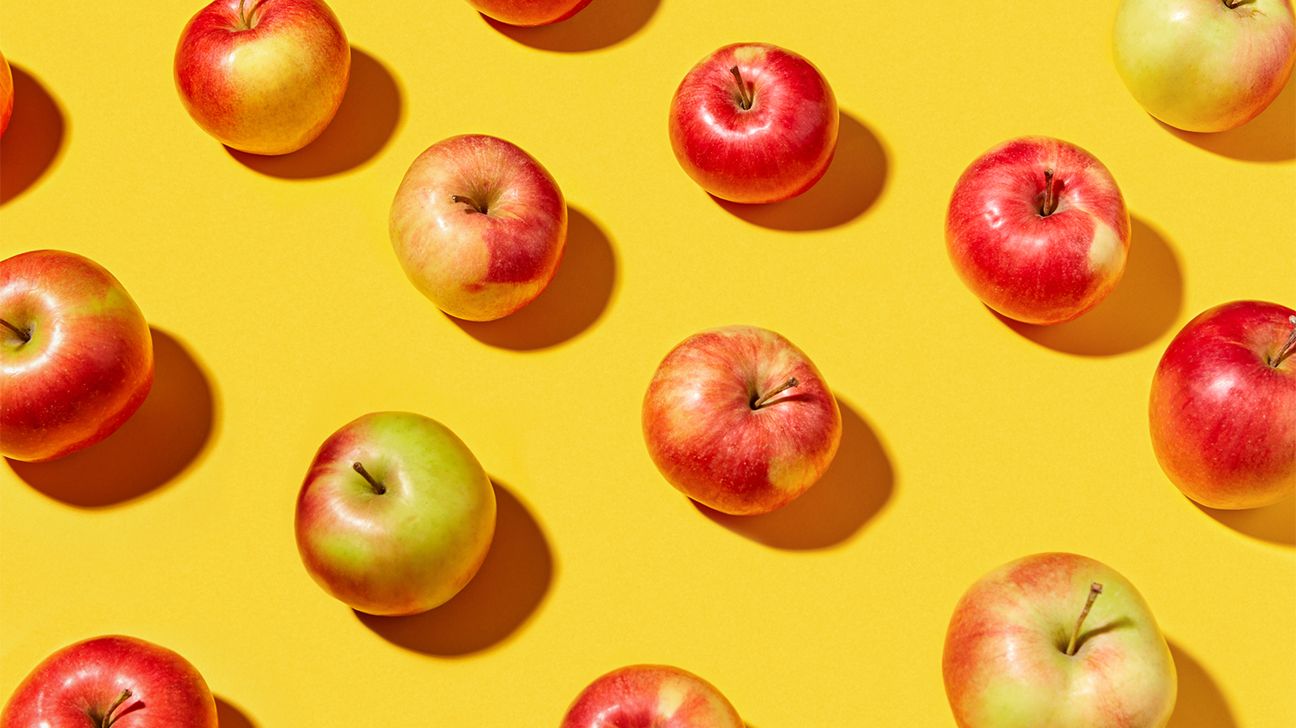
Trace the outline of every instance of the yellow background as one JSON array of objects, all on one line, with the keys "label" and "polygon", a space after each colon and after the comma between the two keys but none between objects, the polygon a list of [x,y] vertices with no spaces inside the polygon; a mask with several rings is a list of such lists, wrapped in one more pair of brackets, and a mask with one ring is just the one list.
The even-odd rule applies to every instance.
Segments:
[{"label": "yellow background", "polygon": [[[88,453],[51,466],[0,466],[0,692],[6,694],[49,651],[92,634],[129,633],[178,649],[206,675],[227,726],[554,726],[580,688],[605,671],[632,662],[674,663],[714,681],[755,728],[951,725],[939,669],[944,631],[954,602],[973,581],[999,563],[1040,550],[1075,550],[1109,563],[1140,587],[1169,639],[1182,677],[1174,728],[1286,727],[1296,709],[1296,545],[1293,503],[1245,515],[1209,514],[1184,499],[1159,471],[1148,442],[1145,407],[1151,373],[1173,333],[1200,310],[1231,299],[1296,299],[1294,90],[1244,130],[1202,140],[1174,134],[1142,113],[1116,76],[1108,47],[1115,2],[941,2],[600,0],[564,27],[530,32],[493,28],[462,2],[332,2],[357,52],[351,94],[327,138],[291,159],[238,159],[209,138],[184,114],[171,80],[172,49],[198,2],[148,5],[51,0],[0,5],[0,49],[19,68],[18,115],[3,143],[6,182],[0,249],[67,248],[100,261],[124,283],[158,332],[158,390],[126,430]],[[456,430],[504,490],[495,555],[469,590],[440,611],[403,621],[360,619],[311,583],[293,543],[293,501],[316,446],[358,414],[387,408],[424,412]],[[647,456],[638,427],[641,395],[660,357],[691,332],[727,323],[752,323],[780,331],[813,357],[846,408],[843,449],[825,482],[782,515],[738,523],[709,519],[663,482]],[[1042,333],[1004,324],[972,298],[947,262],[942,233],[946,202],[958,173],[987,147],[1020,134],[1051,134],[1090,149],[1115,173],[1135,222],[1128,276],[1110,300],[1079,322]],[[514,321],[456,325],[406,282],[387,242],[387,207],[409,162],[430,143],[463,131],[497,134],[529,150],[556,176],[574,212],[569,254],[549,293]],[[669,148],[665,116],[674,88],[692,64],[718,46],[743,39],[773,42],[806,54],[827,75],[845,114],[838,162],[806,199],[758,211],[731,211],[711,200],[682,173]]]}]

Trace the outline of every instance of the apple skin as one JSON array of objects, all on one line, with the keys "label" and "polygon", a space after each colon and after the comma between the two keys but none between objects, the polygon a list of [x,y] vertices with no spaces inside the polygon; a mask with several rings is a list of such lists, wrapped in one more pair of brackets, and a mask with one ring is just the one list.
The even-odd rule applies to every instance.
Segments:
[{"label": "apple skin", "polygon": [[43,249],[25,253],[0,261],[0,319],[27,333],[29,341],[0,325],[0,439],[0,456],[33,463],[58,458],[93,444],[109,436],[137,410],[151,389],[154,370],[151,332],[142,314],[121,283],[100,265],[77,254]]},{"label": "apple skin", "polygon": [[11,69],[5,57],[0,52],[0,138],[4,134],[11,119],[14,105],[14,87]]},{"label": "apple skin", "polygon": [[[736,516],[767,513],[786,505],[810,488],[828,468],[840,443],[842,423],[837,401],[810,359],[789,341],[775,332],[751,326],[732,326],[696,333],[674,348],[659,365],[645,395],[642,414],[643,432],[650,456],[665,478],[685,495],[713,509]],[[794,378],[799,382],[756,410],[752,403]]]},{"label": "apple skin", "polygon": [[[684,171],[700,186],[715,197],[739,203],[769,203],[797,196],[812,187],[826,172],[836,149],[839,126],[839,111],[833,91],[819,70],[801,55],[770,44],[744,43],[722,47],[697,64],[683,79],[672,100],[669,119],[670,140],[676,156]],[[740,99],[740,86],[730,70],[736,66],[753,95],[750,108],[744,109]]]},{"label": "apple skin", "polygon": [[[343,427],[323,443],[312,462],[297,501],[295,525],[298,550],[309,573],[326,592],[360,612],[377,615],[406,615],[427,611],[448,601],[473,579],[488,551],[494,534],[496,503],[491,481],[466,445],[445,426],[422,415],[394,412],[366,414]],[[380,495],[352,465],[358,462],[386,491]]]},{"label": "apple skin", "polygon": [[[500,22],[510,25],[527,27],[551,24],[570,18],[588,5],[591,0],[468,0],[469,4],[482,14]],[[607,2],[613,0],[601,0]]]},{"label": "apple skin", "polygon": [[347,90],[350,68],[350,47],[337,17],[322,0],[216,0],[197,13],[185,27],[175,53],[174,72],[176,85],[185,108],[202,129],[228,147],[259,155],[281,155],[299,150],[320,136],[335,115]]},{"label": "apple skin", "polygon": [[105,636],[79,642],[55,652],[34,669],[18,687],[0,716],[0,728],[90,728],[99,724],[125,690],[131,693],[111,714],[119,719],[110,722],[121,728],[218,728],[216,704],[207,684],[193,665],[173,651],[140,639],[122,636]]},{"label": "apple skin", "polygon": [[[1116,286],[1124,272],[1130,241],[1130,221],[1123,197],[1109,171],[1093,155],[1065,141],[1044,137],[1025,137],[1002,143],[973,162],[958,179],[949,205],[946,224],[947,249],[954,268],[967,287],[987,306],[1011,319],[1034,324],[1054,324],[1074,319],[1097,305]],[[1048,170],[1053,171],[1057,205],[1051,214],[1041,215]]]},{"label": "apple skin", "polygon": [[1248,0],[1230,9],[1222,0],[1123,0],[1117,12],[1113,44],[1116,68],[1136,101],[1152,116],[1173,127],[1194,132],[1217,132],[1237,128],[1257,116],[1279,95],[1291,74],[1296,53],[1296,25],[1290,0]]},{"label": "apple skin", "polygon": [[744,728],[744,724],[735,709],[715,687],[700,677],[675,667],[652,665],[635,665],[617,669],[599,678],[583,690],[570,708],[560,728]]},{"label": "apple skin", "polygon": [[[1168,722],[1176,700],[1177,676],[1169,649],[1148,606],[1132,584],[1112,568],[1087,557],[1062,552],[1028,556],[994,570],[975,583],[957,604],[948,629],[943,656],[943,674],[947,695],[957,724],[962,728],[1094,728],[1102,725],[1129,728],[1159,728]],[[1065,652],[1093,582],[1103,587],[1083,625],[1074,656]]]},{"label": "apple skin", "polygon": [[554,179],[540,163],[513,143],[487,135],[464,135],[448,138],[428,148],[414,161],[398,189],[390,213],[390,238],[398,259],[411,282],[443,311],[456,318],[473,321],[495,320],[511,314],[535,299],[553,279],[564,250],[568,219],[566,203]]},{"label": "apple skin", "polygon": [[1289,319],[1296,311],[1278,304],[1256,301],[1236,301],[1212,308],[1195,317],[1174,338],[1161,358],[1152,382],[1149,409],[1151,437],[1156,457],[1167,476],[1186,496],[1205,506],[1220,509],[1256,508],[1277,502],[1296,491],[1296,356],[1289,356],[1276,367],[1271,365],[1295,328]]}]

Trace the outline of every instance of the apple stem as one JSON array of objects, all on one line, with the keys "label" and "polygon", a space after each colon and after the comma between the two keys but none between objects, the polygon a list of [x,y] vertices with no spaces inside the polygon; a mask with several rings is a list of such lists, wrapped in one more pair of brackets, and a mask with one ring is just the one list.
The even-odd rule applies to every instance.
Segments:
[{"label": "apple stem", "polygon": [[7,328],[20,338],[22,339],[24,343],[29,342],[31,338],[30,332],[24,330],[3,319],[0,319],[0,324]]},{"label": "apple stem", "polygon": [[770,403],[771,399],[783,392],[799,385],[799,380],[793,376],[775,389],[756,399],[750,405],[753,410],[758,410]]},{"label": "apple stem", "polygon": [[1227,8],[1232,9],[1236,8],[1241,5],[1253,1],[1251,0],[1224,0],[1224,4]]},{"label": "apple stem", "polygon": [[1088,597],[1085,605],[1078,619],[1069,641],[1066,652],[1068,656],[1074,655],[1077,647],[1077,643],[1082,626],[1092,607],[1096,599],[1103,592],[1103,587],[1101,583],[1094,582],[1091,585]]},{"label": "apple stem", "polygon": [[1050,215],[1056,210],[1058,203],[1055,186],[1054,173],[1053,169],[1049,169],[1044,172],[1046,185],[1043,202],[1039,212],[1041,216],[1046,217]]},{"label": "apple stem", "polygon": [[386,493],[386,488],[384,485],[373,478],[359,461],[354,461],[352,467],[358,473],[369,483],[376,495],[382,495]]},{"label": "apple stem", "polygon": [[730,70],[738,84],[739,90],[739,100],[741,108],[748,111],[754,103],[754,99],[748,88],[747,84],[743,78],[738,66],[734,65]]},{"label": "apple stem", "polygon": [[487,210],[486,206],[478,204],[475,200],[467,196],[459,195],[452,195],[451,198],[453,203],[457,204],[461,203],[466,204],[474,211],[482,214],[486,214]]},{"label": "apple stem", "polygon": [[110,728],[116,721],[118,717],[114,717],[115,711],[127,700],[132,696],[133,692],[128,689],[122,691],[106,712],[100,722],[100,728]]},{"label": "apple stem", "polygon": [[1270,362],[1270,367],[1277,368],[1286,359],[1296,352],[1296,315],[1289,316],[1289,321],[1294,329],[1290,332],[1287,340],[1281,348],[1278,355]]}]

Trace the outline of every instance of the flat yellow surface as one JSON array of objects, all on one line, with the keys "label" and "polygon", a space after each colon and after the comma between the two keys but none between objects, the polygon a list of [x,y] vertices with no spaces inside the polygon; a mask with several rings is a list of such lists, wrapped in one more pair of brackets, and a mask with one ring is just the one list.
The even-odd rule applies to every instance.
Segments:
[{"label": "flat yellow surface", "polygon": [[[1159,471],[1148,441],[1145,406],[1152,371],[1172,334],[1198,311],[1234,298],[1296,301],[1296,109],[1291,85],[1273,109],[1244,130],[1200,141],[1176,135],[1143,114],[1126,92],[1109,57],[1114,2],[950,3],[598,0],[575,21],[548,31],[496,29],[458,1],[333,2],[356,50],[352,91],[335,126],[315,148],[281,160],[237,159],[209,138],[185,115],[171,81],[172,48],[197,2],[148,6],[52,0],[0,4],[0,47],[18,70],[18,115],[5,140],[0,252],[61,247],[96,258],[123,281],[158,332],[158,390],[127,430],[83,455],[48,467],[0,466],[0,694],[55,648],[87,636],[124,632],[171,646],[197,664],[220,699],[225,726],[555,726],[575,693],[601,672],[632,662],[674,663],[714,681],[755,728],[951,725],[939,665],[949,611],[969,584],[1000,562],[1042,550],[1076,550],[1114,566],[1141,588],[1173,646],[1182,692],[1173,728],[1287,728],[1296,706],[1296,521],[1292,503],[1246,515],[1211,515],[1184,499]],[[293,545],[293,501],[316,446],[355,415],[386,408],[418,411],[446,423],[470,445],[502,489],[495,555],[469,589],[444,609],[404,621],[361,619],[313,585]],[[761,521],[719,522],[700,513],[658,476],[640,439],[640,399],[658,360],[677,342],[700,328],[746,322],[781,331],[814,359],[844,404],[845,440],[829,477],[792,509]],[[1110,300],[1079,322],[1046,332],[1019,331],[991,315],[964,289],[947,261],[942,231],[947,198],[960,171],[987,147],[1019,134],[1051,134],[1090,149],[1115,173],[1135,220],[1128,276]],[[573,210],[569,253],[550,292],[514,320],[488,325],[456,325],[408,285],[387,242],[387,207],[409,162],[430,143],[463,131],[497,134],[532,152],[557,178]],[[731,211],[709,199],[679,168],[669,148],[665,116],[674,88],[692,64],[718,46],[743,39],[773,42],[806,54],[828,77],[844,110],[839,158],[823,183],[802,200],[756,212]]]}]

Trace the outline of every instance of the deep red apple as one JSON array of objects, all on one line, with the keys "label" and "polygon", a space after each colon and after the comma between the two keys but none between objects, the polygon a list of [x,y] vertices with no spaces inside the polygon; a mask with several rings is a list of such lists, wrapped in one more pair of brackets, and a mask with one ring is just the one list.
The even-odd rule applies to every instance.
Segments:
[{"label": "deep red apple", "polygon": [[840,116],[833,90],[816,67],[800,55],[770,44],[747,43],[724,46],[697,64],[681,82],[671,104],[669,125],[672,147],[684,171],[713,196],[740,203],[767,203],[787,199],[807,191],[826,172],[836,147]]},{"label": "deep red apple", "polygon": [[670,352],[660,364],[648,388],[643,404],[642,425],[650,456],[668,481],[689,497],[715,510],[737,515],[767,513],[788,504],[815,483],[831,463],[840,442],[842,421],[835,397],[810,359],[783,336],[755,326],[730,326],[692,335]]},{"label": "deep red apple", "polygon": [[336,114],[349,83],[350,47],[337,17],[323,0],[215,0],[196,14],[185,27],[175,53],[174,78],[184,106],[201,128],[228,147],[255,154],[279,155],[297,151],[318,138]]},{"label": "deep red apple", "polygon": [[715,687],[701,678],[678,668],[667,666],[637,665],[618,669],[599,678],[583,690],[568,711],[560,728],[743,728],[744,724],[735,709]]},{"label": "deep red apple", "polygon": [[1043,137],[1025,137],[997,146],[975,161],[958,179],[949,205],[946,226],[947,249],[955,269],[969,289],[989,307],[1009,318],[1032,324],[1055,324],[1078,317],[1099,303],[1116,286],[1124,271],[1130,240],[1130,222],[1123,198],[1110,172],[1091,154],[1065,141]]},{"label": "deep red apple", "polygon": [[1217,306],[1197,316],[1176,335],[1161,359],[1152,382],[1149,413],[1152,442],[1158,461],[1169,478],[1191,499],[1211,508],[1234,509],[1261,507],[1281,500],[1296,490],[1296,310],[1276,304],[1256,301],[1238,301]]},{"label": "deep red apple", "polygon": [[24,253],[0,262],[0,455],[22,461],[41,461],[59,457],[98,442],[113,432],[136,411],[150,390],[153,379],[152,337],[143,315],[119,281],[97,263],[73,253],[46,250]]},{"label": "deep red apple", "polygon": [[[509,25],[522,26],[534,26],[545,25],[561,21],[571,17],[588,5],[591,0],[467,0],[476,10],[486,16]],[[607,3],[614,0],[601,0]]]},{"label": "deep red apple", "polygon": [[217,712],[213,696],[201,675],[187,660],[169,649],[132,637],[108,636],[83,641],[59,650],[36,667],[18,687],[0,716],[0,728],[200,728],[217,728]]}]

